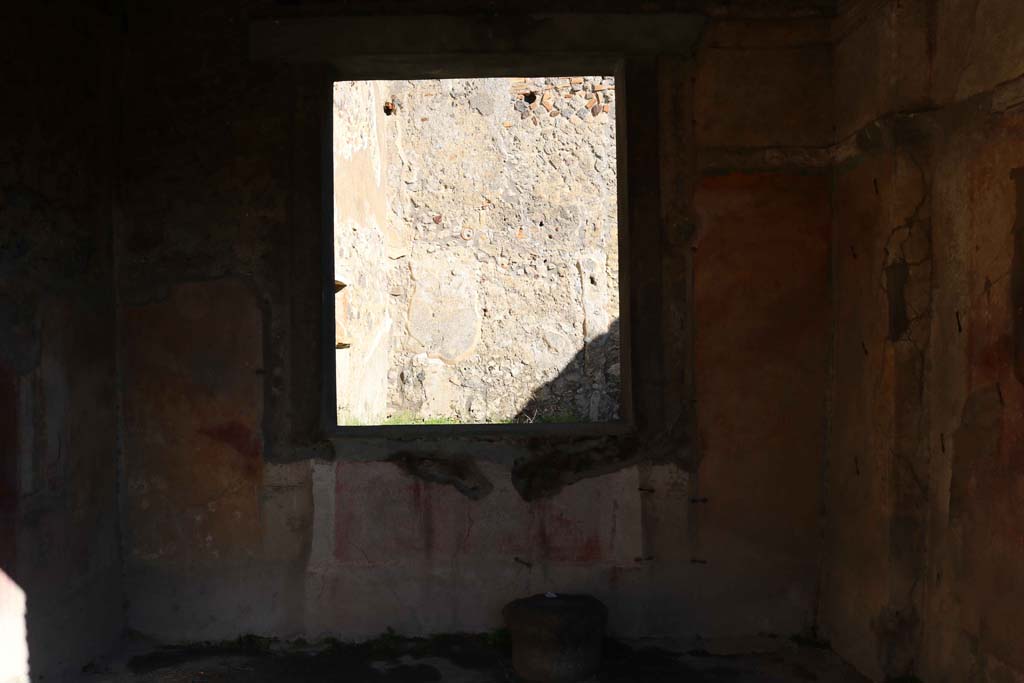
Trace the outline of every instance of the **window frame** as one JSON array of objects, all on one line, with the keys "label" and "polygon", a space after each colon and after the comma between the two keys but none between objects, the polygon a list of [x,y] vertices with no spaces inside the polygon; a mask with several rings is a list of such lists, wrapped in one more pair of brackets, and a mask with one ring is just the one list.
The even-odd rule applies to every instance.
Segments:
[{"label": "window frame", "polygon": [[[631,284],[630,251],[630,204],[627,161],[629,129],[628,102],[629,79],[625,56],[618,55],[542,55],[512,58],[495,55],[460,55],[458,59],[431,57],[410,63],[407,59],[382,56],[351,63],[350,68],[334,69],[324,88],[321,134],[322,240],[322,376],[321,419],[323,433],[337,445],[365,440],[432,441],[455,439],[515,440],[543,437],[611,437],[631,435],[637,431],[633,401],[633,376],[630,303]],[[611,75],[615,77],[616,97],[615,119],[616,129],[617,236],[619,259],[619,305],[620,419],[612,421],[560,423],[486,423],[387,425],[339,425],[337,418],[335,319],[333,119],[333,86],[339,81],[410,80],[533,76],[534,75]]]}]

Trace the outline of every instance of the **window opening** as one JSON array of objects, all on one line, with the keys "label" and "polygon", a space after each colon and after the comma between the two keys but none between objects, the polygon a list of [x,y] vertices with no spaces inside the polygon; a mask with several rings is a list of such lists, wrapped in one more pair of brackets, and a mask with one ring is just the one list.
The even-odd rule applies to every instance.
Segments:
[{"label": "window opening", "polygon": [[538,423],[612,422],[620,418],[621,372],[619,341],[619,254],[614,78],[609,75],[400,81],[344,81],[333,84],[334,253],[337,416],[339,425]]}]

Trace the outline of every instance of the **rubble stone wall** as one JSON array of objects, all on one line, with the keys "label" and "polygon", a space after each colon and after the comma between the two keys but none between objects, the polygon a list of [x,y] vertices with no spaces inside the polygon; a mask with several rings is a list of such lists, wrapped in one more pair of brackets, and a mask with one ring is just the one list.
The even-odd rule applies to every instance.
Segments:
[{"label": "rubble stone wall", "polygon": [[[601,421],[618,418],[620,374],[618,334],[618,258],[614,80],[598,77],[463,79],[389,82],[375,85],[388,94],[381,106],[389,213],[387,228],[367,225],[360,231],[336,235],[341,250],[366,251],[355,242],[386,229],[394,235],[387,253],[388,309],[377,314],[392,321],[387,403],[392,422],[444,419],[461,422]],[[350,306],[379,307],[371,290],[350,291]],[[365,268],[376,269],[379,258],[367,258]],[[336,174],[336,194],[345,191]]]}]

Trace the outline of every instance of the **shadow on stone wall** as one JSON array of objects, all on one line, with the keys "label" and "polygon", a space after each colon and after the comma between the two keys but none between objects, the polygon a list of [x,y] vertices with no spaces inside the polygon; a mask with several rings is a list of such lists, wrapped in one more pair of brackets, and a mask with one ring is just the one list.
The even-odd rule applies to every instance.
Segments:
[{"label": "shadow on stone wall", "polygon": [[610,325],[608,331],[588,342],[559,373],[556,377],[533,390],[530,398],[511,421],[515,423],[564,423],[613,421],[620,418],[621,388],[621,377],[619,320],[615,319]]}]

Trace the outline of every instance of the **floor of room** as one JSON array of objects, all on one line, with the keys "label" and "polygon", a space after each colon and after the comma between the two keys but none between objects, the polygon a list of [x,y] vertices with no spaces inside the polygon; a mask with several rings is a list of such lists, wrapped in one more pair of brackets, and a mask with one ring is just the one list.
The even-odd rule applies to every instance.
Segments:
[{"label": "floor of room", "polygon": [[[313,645],[300,641],[284,643],[251,637],[228,643],[163,648],[140,640],[126,642],[116,654],[85,667],[83,679],[89,683],[191,683],[360,681],[386,683],[518,681],[512,669],[509,645],[500,635],[449,635],[417,640],[388,635],[366,643],[323,642]],[[602,669],[593,680],[612,683],[685,681],[691,683],[791,683],[811,681],[822,683],[863,683],[867,681],[824,645],[767,636],[758,638],[724,641],[700,641],[686,647],[653,641],[626,643],[608,640]]]}]

